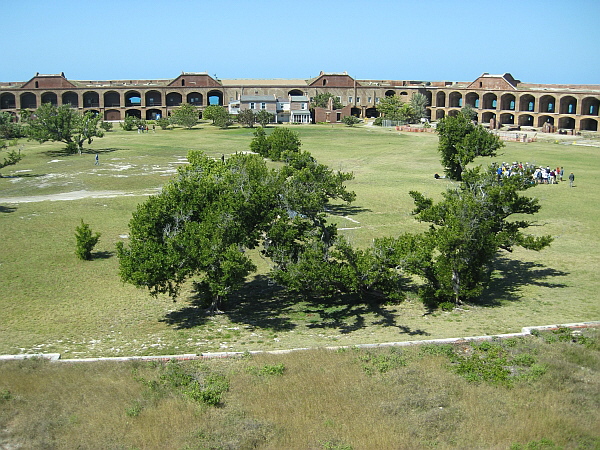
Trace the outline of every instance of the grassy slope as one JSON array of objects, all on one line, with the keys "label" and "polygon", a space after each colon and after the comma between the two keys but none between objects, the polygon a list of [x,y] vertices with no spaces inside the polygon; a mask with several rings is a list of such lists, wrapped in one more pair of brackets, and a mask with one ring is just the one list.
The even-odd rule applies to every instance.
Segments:
[{"label": "grassy slope", "polygon": [[[135,196],[16,204],[0,203],[0,287],[4,294],[0,300],[0,353],[58,352],[73,356],[190,353],[227,349],[235,351],[378,342],[464,335],[495,334],[520,330],[521,326],[600,320],[600,304],[596,296],[598,284],[595,274],[600,255],[598,213],[599,188],[597,148],[544,143],[508,144],[497,161],[532,161],[540,164],[561,165],[576,174],[576,188],[569,189],[567,182],[556,186],[539,186],[529,192],[540,198],[543,206],[535,233],[552,234],[556,239],[551,248],[538,253],[519,251],[500,258],[498,278],[483,299],[490,306],[476,306],[463,311],[425,315],[422,305],[414,300],[375,311],[365,306],[323,305],[289,299],[258,277],[240,295],[224,316],[206,318],[185,294],[176,305],[166,298],[151,299],[146,292],[122,284],[118,278],[118,262],[113,254],[115,243],[127,234],[127,222],[141,197],[159,188],[182,161],[189,149],[203,150],[214,157],[247,150],[252,131],[244,129],[218,130],[206,125],[194,130],[159,131],[155,134],[113,132],[93,143],[90,152],[81,156],[60,155],[61,144],[26,144],[26,157],[20,164],[4,169],[0,181],[0,198],[50,194],[84,190],[118,190]],[[412,205],[408,190],[418,190],[436,198],[449,181],[433,179],[433,173],[442,171],[436,151],[437,137],[432,134],[404,134],[378,129],[315,126],[293,128],[300,133],[304,148],[334,169],[354,172],[356,179],[348,184],[359,195],[349,215],[333,217],[342,228],[358,228],[342,232],[358,245],[368,245],[372,238],[422,228],[410,215]],[[82,218],[102,235],[96,250],[101,252],[93,262],[79,262],[74,255],[74,230]],[[93,166],[93,153],[100,153],[100,166]],[[257,260],[264,270],[267,263]]]}]

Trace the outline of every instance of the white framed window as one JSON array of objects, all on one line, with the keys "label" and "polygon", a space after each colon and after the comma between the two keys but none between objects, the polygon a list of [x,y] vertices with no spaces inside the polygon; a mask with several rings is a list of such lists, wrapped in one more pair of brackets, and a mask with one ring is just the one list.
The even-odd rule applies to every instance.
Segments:
[{"label": "white framed window", "polygon": [[379,97],[376,97],[375,99],[375,103],[379,103],[380,100]]},{"label": "white framed window", "polygon": [[256,103],[252,102],[250,104],[250,109],[253,110],[255,109],[255,104]]},{"label": "white framed window", "polygon": [[353,97],[349,96],[348,99],[348,103],[352,103],[353,99]]},{"label": "white framed window", "polygon": [[368,103],[371,103],[372,101],[372,97],[368,97]]},{"label": "white framed window", "polygon": [[307,104],[306,103],[302,103],[301,105],[301,109],[304,110],[308,109],[307,108]]},{"label": "white framed window", "polygon": [[263,102],[261,104],[261,109],[264,109],[262,110],[266,109],[266,104],[267,103]]},{"label": "white framed window", "polygon": [[341,96],[337,96],[337,99],[340,103],[342,101]]}]

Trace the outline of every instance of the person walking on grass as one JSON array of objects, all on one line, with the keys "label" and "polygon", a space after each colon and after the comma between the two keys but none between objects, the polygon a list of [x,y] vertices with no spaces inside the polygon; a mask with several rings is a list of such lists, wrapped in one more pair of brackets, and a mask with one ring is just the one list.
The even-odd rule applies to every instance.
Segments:
[{"label": "person walking on grass", "polygon": [[575,180],[574,174],[572,171],[569,176],[569,186],[572,187],[573,187],[574,183],[574,178]]},{"label": "person walking on grass", "polygon": [[98,165],[99,165],[99,155],[98,152],[95,156],[95,163],[93,164]]}]

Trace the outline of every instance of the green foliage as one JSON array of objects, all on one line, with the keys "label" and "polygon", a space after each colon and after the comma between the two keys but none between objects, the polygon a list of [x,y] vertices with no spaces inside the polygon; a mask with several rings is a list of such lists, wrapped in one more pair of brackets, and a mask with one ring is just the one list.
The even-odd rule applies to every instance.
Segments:
[{"label": "green foliage", "polygon": [[[3,161],[0,161],[0,169],[18,163],[24,157],[21,153],[20,148],[18,151],[14,150],[10,150],[4,158]],[[0,140],[0,149],[3,149],[6,145],[4,142]],[[11,146],[16,145],[16,141],[12,141],[7,145]]]},{"label": "green foliage", "polygon": [[462,107],[460,112],[463,116],[472,121],[475,121],[477,118],[477,112],[474,108],[469,105],[464,105],[466,106]]},{"label": "green foliage", "polygon": [[[134,377],[145,386],[156,400],[176,395],[185,397],[193,401],[212,406],[216,406],[222,403],[222,397],[229,389],[229,381],[225,375],[200,369],[191,364],[184,365],[175,360],[171,360],[167,363],[156,366],[158,370],[158,376],[150,379],[139,376],[135,370]],[[141,413],[145,404],[141,402],[135,402],[133,406],[125,412],[133,418]]]},{"label": "green foliage", "polygon": [[441,155],[441,160],[446,176],[454,180],[462,181],[462,173],[466,170],[466,166],[479,156],[495,156],[497,151],[504,145],[497,136],[494,135],[480,125],[473,125],[471,119],[460,113],[456,116],[452,117],[447,117],[438,121],[437,130],[439,137],[439,142],[438,149]]},{"label": "green foliage", "polygon": [[261,109],[256,115],[256,122],[260,124],[263,127],[265,127],[274,120],[275,116],[267,111]]},{"label": "green foliage", "polygon": [[361,363],[363,369],[367,375],[383,374],[407,365],[407,359],[403,356],[401,351],[395,348],[390,348],[387,352],[381,351],[367,351],[360,355],[359,355],[358,359]]},{"label": "green foliage", "polygon": [[361,122],[361,119],[357,117],[351,115],[349,116],[345,116],[342,118],[342,122],[348,126],[350,126],[350,127]]},{"label": "green foliage", "polygon": [[250,128],[253,128],[257,120],[257,117],[254,111],[250,109],[240,110],[237,116],[237,122],[246,126]]},{"label": "green foliage", "polygon": [[456,304],[452,302],[449,302],[445,301],[447,302],[442,302],[439,304],[439,308],[443,310],[448,312],[453,311],[456,306]]},{"label": "green foliage", "polygon": [[329,99],[332,99],[332,103],[333,109],[342,109],[343,105],[339,99],[331,93],[327,92],[323,92],[325,93],[320,93],[315,95],[312,100],[311,107],[315,107],[328,108],[329,104]]},{"label": "green foliage", "polygon": [[21,125],[17,122],[15,117],[11,114],[5,111],[0,111],[0,139],[5,140],[11,140],[26,136],[25,131]]},{"label": "green foliage", "polygon": [[248,373],[259,376],[282,376],[285,371],[285,366],[283,363],[271,365],[267,364],[259,368],[259,367],[252,366],[247,368]]},{"label": "green foliage", "polygon": [[3,389],[1,390],[0,391],[0,405],[3,401],[4,402],[11,400],[13,397],[12,393],[7,389]]},{"label": "green foliage", "polygon": [[168,128],[171,123],[171,122],[168,118],[164,117],[162,117],[156,120],[156,124],[163,130],[165,130]]},{"label": "green foliage", "polygon": [[221,128],[225,128],[232,124],[231,118],[226,108],[218,105],[209,105],[204,109],[203,114],[203,119],[212,120],[213,125],[217,126]]},{"label": "green foliage", "polygon": [[81,115],[76,110],[68,105],[64,105],[57,107],[49,103],[43,103],[28,120],[27,135],[31,140],[35,140],[41,143],[48,141],[53,141],[64,142],[67,146],[67,150],[70,154],[76,151],[82,152],[84,142],[91,144],[94,137],[101,137],[105,134],[99,127],[101,120],[100,116],[89,111]]},{"label": "green foliage", "polygon": [[269,145],[266,134],[263,127],[258,127],[253,133],[254,137],[250,143],[250,150],[253,152],[258,154],[263,157],[268,157],[269,153]]},{"label": "green foliage", "polygon": [[261,156],[237,154],[222,163],[207,157],[199,152],[189,152],[188,159],[190,164],[179,169],[178,176],[164,187],[161,193],[140,204],[130,223],[130,242],[127,249],[122,242],[117,245],[122,280],[149,289],[153,296],[164,292],[175,299],[183,282],[189,277],[199,277],[195,287],[199,296],[210,301],[212,312],[232,292],[242,286],[247,275],[256,269],[244,250],[254,248],[264,239],[264,255],[274,258],[279,272],[285,272],[290,264],[299,263],[287,252],[294,249],[306,251],[315,242],[314,234],[317,229],[335,236],[335,227],[325,225],[324,209],[328,200],[338,198],[348,201],[354,200],[354,194],[347,191],[343,184],[353,175],[333,171],[315,161],[307,152],[299,153],[288,150],[286,164],[279,170],[269,170]]},{"label": "green foliage", "polygon": [[81,226],[76,227],[76,231],[75,235],[76,239],[76,251],[75,253],[79,259],[86,260],[92,259],[92,251],[94,247],[97,243],[101,235],[100,233],[93,234],[91,229],[89,225],[85,223],[81,219]]},{"label": "green foliage", "polygon": [[425,118],[427,115],[426,108],[429,103],[426,96],[419,92],[414,93],[410,100],[410,105],[413,111],[413,116],[411,117],[412,121],[418,121],[422,118]]},{"label": "green foliage", "polygon": [[413,122],[418,114],[413,107],[411,103],[406,103],[396,96],[383,97],[377,106],[377,110],[383,119],[389,120],[402,123],[406,123]]},{"label": "green foliage", "polygon": [[100,124],[100,127],[106,132],[108,132],[112,130],[113,128],[113,124],[109,122],[102,121]]},{"label": "green foliage", "polygon": [[199,116],[199,111],[195,106],[188,103],[182,103],[181,105],[172,111],[170,118],[171,124],[179,125],[185,128],[190,129],[197,124]]},{"label": "green foliage", "polygon": [[531,441],[526,444],[522,445],[517,443],[510,446],[510,450],[563,450],[563,447],[555,445],[553,441],[544,438],[537,441]]},{"label": "green foliage", "polygon": [[394,240],[376,239],[374,245],[383,252],[388,252],[390,259],[407,272],[425,278],[426,284],[421,290],[422,299],[433,306],[446,302],[460,303],[464,301],[477,299],[489,283],[496,254],[499,248],[510,252],[515,245],[538,251],[549,245],[553,239],[549,236],[536,237],[524,234],[521,230],[530,227],[532,223],[523,219],[511,221],[507,220],[513,215],[533,215],[541,209],[537,199],[518,194],[532,187],[527,178],[516,175],[499,181],[492,168],[484,172],[478,168],[466,172],[463,183],[456,187],[449,188],[443,195],[443,200],[435,204],[431,198],[426,198],[420,192],[410,191],[416,207],[413,212],[418,220],[432,224],[427,231],[418,235],[404,234]]}]

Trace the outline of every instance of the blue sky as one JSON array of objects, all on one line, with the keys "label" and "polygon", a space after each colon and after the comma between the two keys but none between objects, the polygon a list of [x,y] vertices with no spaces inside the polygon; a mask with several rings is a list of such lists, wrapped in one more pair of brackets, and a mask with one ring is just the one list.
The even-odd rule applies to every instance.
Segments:
[{"label": "blue sky", "polygon": [[252,1],[230,0],[152,0],[138,1],[32,0],[25,2],[1,0],[3,44],[0,48],[0,81],[26,81],[36,73],[65,73],[67,78],[78,80],[174,78],[182,71],[207,72],[222,78],[311,78],[321,72],[347,72],[357,79],[385,79],[471,81],[483,73],[509,73],[524,82],[586,84],[600,84],[600,0],[413,0],[350,0]]}]

